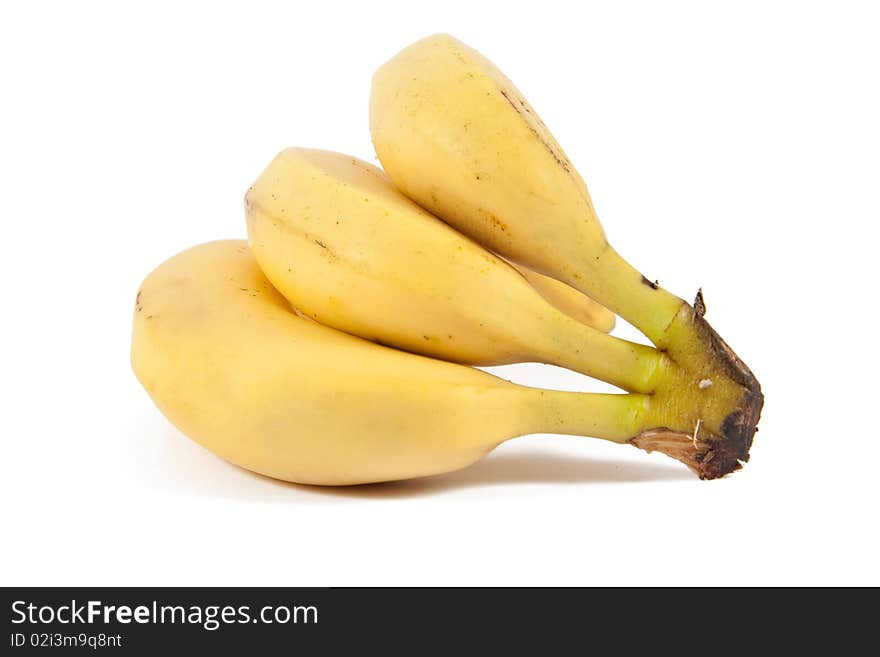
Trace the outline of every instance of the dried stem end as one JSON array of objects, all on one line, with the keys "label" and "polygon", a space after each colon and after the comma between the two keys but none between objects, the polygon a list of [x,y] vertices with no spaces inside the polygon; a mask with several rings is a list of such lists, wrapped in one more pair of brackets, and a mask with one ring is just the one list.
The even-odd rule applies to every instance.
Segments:
[{"label": "dried stem end", "polygon": [[727,408],[726,414],[716,418],[702,416],[704,421],[711,419],[714,432],[707,429],[704,422],[696,422],[693,434],[688,433],[677,430],[662,426],[648,429],[631,439],[630,443],[649,452],[659,451],[684,463],[702,479],[715,479],[737,470],[749,459],[749,452],[760,416],[764,400],[760,385],[751,371],[704,319],[705,303],[699,293],[694,307],[684,304],[672,328],[675,339],[669,346],[670,356],[687,371],[695,372],[696,387],[710,395],[714,389],[712,382],[725,378],[735,384],[740,391]]},{"label": "dried stem end", "polygon": [[704,440],[698,435],[696,439],[691,435],[664,428],[657,428],[642,433],[630,440],[631,444],[648,452],[658,451],[683,463],[701,479],[716,479],[741,468],[741,462],[748,459],[748,452],[743,459],[741,454],[729,450],[729,442],[724,440]]}]

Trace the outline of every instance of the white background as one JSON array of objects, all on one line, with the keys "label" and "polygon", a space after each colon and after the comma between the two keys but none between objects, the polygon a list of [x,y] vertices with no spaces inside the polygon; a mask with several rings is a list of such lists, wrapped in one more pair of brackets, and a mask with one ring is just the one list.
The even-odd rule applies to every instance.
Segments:
[{"label": "white background", "polygon": [[[877,226],[880,219],[879,16],[870,2],[588,3],[372,2],[360,3],[141,3],[3,3],[0,13],[0,214],[3,220],[0,391],[2,526],[0,583],[7,585],[720,584],[879,584],[877,512],[880,441],[877,425]],[[424,480],[340,491],[276,483],[229,466],[178,433],[156,410],[133,376],[128,361],[131,313],[137,284],[160,261],[197,242],[244,235],[242,193],[280,148],[295,145],[334,149],[373,159],[366,113],[372,70],[410,42],[437,31],[450,32],[496,60],[536,106],[588,183],[611,242],[641,270],[688,300],[703,286],[710,321],[755,370],[768,399],[749,465],[724,481],[700,482],[675,462],[629,448],[575,437],[535,436],[512,441],[467,471]],[[599,391],[603,386],[551,367],[524,365],[497,370],[519,383]]]}]

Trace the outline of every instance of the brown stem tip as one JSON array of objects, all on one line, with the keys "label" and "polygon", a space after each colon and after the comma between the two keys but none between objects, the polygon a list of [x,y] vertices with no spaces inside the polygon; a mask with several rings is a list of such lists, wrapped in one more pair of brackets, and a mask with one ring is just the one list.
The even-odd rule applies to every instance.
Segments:
[{"label": "brown stem tip", "polygon": [[748,460],[748,453],[743,459],[741,452],[731,451],[729,440],[704,440],[698,435],[696,440],[690,435],[663,428],[648,430],[631,439],[631,444],[650,453],[656,450],[683,463],[701,479],[716,479],[741,468],[741,461]]},{"label": "brown stem tip", "polygon": [[702,479],[715,479],[740,469],[742,464],[749,460],[749,453],[757,427],[764,401],[759,382],[745,364],[712,328],[699,311],[706,310],[699,293],[697,301],[698,310],[694,312],[693,318],[699,338],[704,345],[712,362],[743,388],[743,393],[735,409],[726,416],[720,428],[720,435],[705,430],[696,432],[696,436],[661,427],[648,430],[631,439],[630,443],[649,452],[659,451],[684,463]]}]

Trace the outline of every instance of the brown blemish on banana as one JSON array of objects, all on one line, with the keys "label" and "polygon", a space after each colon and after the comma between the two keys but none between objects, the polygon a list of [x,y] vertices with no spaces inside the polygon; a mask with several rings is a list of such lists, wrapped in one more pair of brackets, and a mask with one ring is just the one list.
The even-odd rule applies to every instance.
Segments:
[{"label": "brown blemish on banana", "polygon": [[659,281],[655,281],[653,282],[643,275],[642,275],[641,279],[641,283],[655,290],[659,288]]},{"label": "brown blemish on banana", "polygon": [[489,219],[493,226],[494,226],[503,232],[507,232],[507,228],[505,224],[498,219],[497,216],[492,213],[486,213]]},{"label": "brown blemish on banana", "polygon": [[314,243],[322,249],[331,260],[335,260],[338,256],[325,242],[319,239],[315,238],[311,238]]},{"label": "brown blemish on banana", "polygon": [[500,89],[502,90],[500,91],[502,95],[518,114],[520,111],[516,104],[513,102],[504,89]]},{"label": "brown blemish on banana", "polygon": [[[485,216],[492,225],[503,233],[507,233],[507,225],[498,218],[493,212],[486,210],[482,208],[478,208],[478,212]],[[494,258],[490,259],[494,262]]]},{"label": "brown blemish on banana", "polygon": [[[542,144],[557,162],[567,173],[571,174],[571,169],[569,163],[557,152],[555,148],[543,138],[537,129],[526,120],[526,124],[534,135]],[[522,114],[522,109],[511,99],[506,90],[502,88],[500,91],[501,94],[510,105],[518,114]],[[520,98],[520,102],[527,112],[531,114],[526,105],[523,99]]]}]

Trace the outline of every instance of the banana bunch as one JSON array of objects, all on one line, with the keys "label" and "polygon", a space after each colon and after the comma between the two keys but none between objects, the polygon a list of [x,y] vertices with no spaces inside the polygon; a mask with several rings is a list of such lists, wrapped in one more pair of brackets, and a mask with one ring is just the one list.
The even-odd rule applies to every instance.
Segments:
[{"label": "banana bunch", "polygon": [[[371,136],[384,171],[345,154],[295,148],[282,150],[245,194],[248,242],[233,240],[202,244],[171,258],[146,277],[136,297],[131,359],[135,374],[162,412],[189,437],[235,464],[272,477],[307,484],[344,485],[419,477],[466,467],[509,438],[540,431],[590,436],[669,454],[706,479],[721,477],[746,462],[764,399],[756,378],[704,319],[702,298],[692,306],[646,279],[608,244],[581,177],[531,106],[493,63],[454,38],[440,34],[415,43],[381,67],[373,78],[370,111]],[[525,362],[552,363],[609,382],[626,393],[596,394],[551,391],[515,385],[470,366]],[[616,313],[637,327],[655,346],[636,344],[609,335]]]}]

